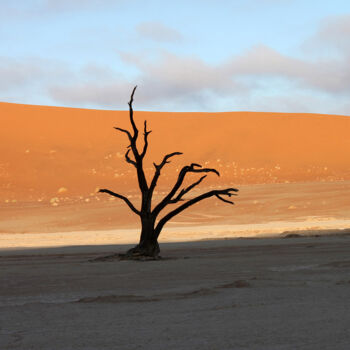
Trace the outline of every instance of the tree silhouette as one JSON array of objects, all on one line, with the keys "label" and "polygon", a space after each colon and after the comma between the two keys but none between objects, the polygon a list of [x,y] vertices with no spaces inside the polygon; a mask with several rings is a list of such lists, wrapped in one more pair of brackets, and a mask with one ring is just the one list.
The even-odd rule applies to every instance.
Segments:
[{"label": "tree silhouette", "polygon": [[[204,175],[195,182],[188,186],[181,189],[185,178],[188,173],[213,173],[220,176],[217,170],[210,168],[202,168],[200,164],[193,163],[182,168],[175,183],[167,195],[157,204],[152,208],[152,201],[154,192],[163,167],[170,162],[171,157],[183,154],[180,152],[175,152],[165,155],[159,164],[153,163],[155,168],[154,174],[152,180],[148,184],[143,167],[143,162],[147,152],[148,146],[148,138],[151,131],[147,129],[147,121],[144,121],[143,144],[142,150],[138,149],[137,142],[139,135],[139,131],[135,123],[133,113],[133,100],[135,91],[137,87],[135,85],[128,103],[129,107],[129,115],[132,131],[116,127],[114,128],[127,136],[130,143],[125,154],[125,161],[135,167],[142,200],[141,201],[141,208],[137,209],[131,201],[126,197],[122,195],[106,189],[100,189],[99,192],[105,193],[123,200],[135,214],[139,216],[141,221],[141,231],[139,243],[133,248],[128,251],[125,256],[132,258],[143,256],[153,257],[157,257],[160,251],[158,242],[158,238],[165,224],[175,216],[191,206],[203,200],[214,196],[225,203],[234,204],[233,202],[222,197],[232,197],[238,189],[232,188],[212,190],[190,199],[185,199],[184,196],[197,186],[208,176]],[[159,217],[162,212],[168,205],[180,202],[185,202],[161,217]]]}]

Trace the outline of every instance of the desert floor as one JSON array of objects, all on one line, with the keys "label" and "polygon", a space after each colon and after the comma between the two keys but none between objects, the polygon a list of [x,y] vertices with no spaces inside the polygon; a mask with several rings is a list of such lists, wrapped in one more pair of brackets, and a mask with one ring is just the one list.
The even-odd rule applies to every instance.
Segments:
[{"label": "desert floor", "polygon": [[0,261],[1,278],[0,289],[0,349],[59,349],[63,350],[78,349],[258,349],[349,349],[350,327],[350,236],[345,235],[287,238],[215,240],[210,241],[162,244],[163,260],[142,262],[131,261],[92,262],[88,260],[114,251],[123,250],[129,246],[86,246],[2,251]]},{"label": "desert floor", "polygon": [[127,249],[137,242],[138,234],[137,222],[119,202],[106,201],[79,203],[61,203],[55,207],[44,203],[5,203],[1,209],[0,260],[0,349],[90,350],[109,349],[267,349],[349,349],[350,329],[350,214],[349,209],[350,181],[333,182],[253,185],[240,186],[240,194],[234,207],[213,201],[192,208],[166,227],[161,237],[161,260],[144,262],[128,261],[90,262],[94,258]]},{"label": "desert floor", "polygon": [[[175,217],[166,225],[161,237],[165,241],[173,240],[178,241],[211,238],[268,234],[297,229],[327,229],[350,228],[350,180],[345,181],[333,181],[265,184],[237,185],[239,189],[238,196],[233,198],[235,205],[228,205],[214,198],[204,200]],[[34,240],[31,236],[22,235],[29,234],[54,233],[63,238],[61,245],[86,244],[87,234],[76,239],[75,243],[68,241],[73,238],[72,232],[94,232],[95,241],[90,244],[111,244],[136,242],[138,236],[139,220],[123,202],[105,194],[99,194],[98,198],[94,192],[91,197],[76,201],[68,195],[58,202],[41,201],[30,201],[0,202],[0,247],[7,247],[4,234],[20,234],[20,236],[10,236],[15,247],[33,246],[29,243],[45,245],[44,238]],[[205,227],[221,226],[210,232],[203,236]],[[137,208],[141,198],[135,195],[131,199]],[[97,232],[103,231],[104,237],[99,242]],[[202,230],[190,229],[201,225]],[[203,187],[201,192],[212,189]],[[109,240],[107,232],[112,233]],[[24,237],[29,237],[27,244]],[[127,188],[122,193],[127,194]]]}]

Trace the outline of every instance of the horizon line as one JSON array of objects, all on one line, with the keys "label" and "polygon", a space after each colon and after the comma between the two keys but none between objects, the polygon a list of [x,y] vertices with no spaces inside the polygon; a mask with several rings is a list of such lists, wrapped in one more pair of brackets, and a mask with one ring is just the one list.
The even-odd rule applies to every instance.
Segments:
[{"label": "horizon line", "polygon": [[[350,117],[350,115],[346,114],[342,114],[309,112],[284,112],[266,111],[244,110],[236,110],[220,111],[210,112],[188,111],[167,111],[145,110],[137,110],[137,109],[133,112],[152,113],[167,113],[182,114],[186,113],[195,114],[214,114],[237,113],[258,113],[281,114],[288,114],[311,115],[317,115],[346,117]],[[16,102],[0,101],[0,104],[18,105],[32,107],[56,108],[63,109],[71,109],[80,110],[95,111],[118,112],[128,112],[128,109],[123,110],[117,109],[104,109],[81,107],[61,106],[53,105],[49,105],[33,104]]]}]

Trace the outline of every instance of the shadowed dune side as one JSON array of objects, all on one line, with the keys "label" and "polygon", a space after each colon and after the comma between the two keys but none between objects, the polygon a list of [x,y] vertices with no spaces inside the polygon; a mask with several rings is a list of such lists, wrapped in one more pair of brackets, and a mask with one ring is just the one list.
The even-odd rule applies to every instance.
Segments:
[{"label": "shadowed dune side", "polygon": [[[135,104],[135,117],[139,126],[146,118],[151,129],[149,154],[146,163],[146,171],[150,176],[153,172],[153,161],[159,162],[164,154],[174,151],[182,151],[184,155],[175,159],[164,171],[160,180],[160,191],[173,180],[182,165],[193,162],[218,169],[222,175],[219,180],[214,176],[208,178],[207,184],[226,185],[313,181],[350,180],[350,118],[345,116],[246,112],[211,113],[183,113],[137,112],[137,98]],[[0,113],[2,122],[0,152],[0,201],[8,203],[22,201],[48,202],[52,205],[61,201],[91,201],[106,200],[106,196],[97,196],[95,190],[101,186],[122,190],[134,197],[137,188],[134,169],[124,161],[124,152],[128,144],[125,136],[115,131],[112,126],[128,127],[128,115],[126,111],[109,111],[50,107],[0,103]]]}]

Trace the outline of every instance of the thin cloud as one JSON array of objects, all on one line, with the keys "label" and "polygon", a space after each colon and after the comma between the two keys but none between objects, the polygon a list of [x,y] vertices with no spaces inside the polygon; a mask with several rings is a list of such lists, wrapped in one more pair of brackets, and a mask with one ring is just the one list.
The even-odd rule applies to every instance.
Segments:
[{"label": "thin cloud", "polygon": [[15,59],[8,57],[0,57],[0,99],[3,101],[26,103],[33,103],[33,100],[38,96],[47,96],[47,87],[54,81],[59,81],[62,85],[67,84],[67,82],[76,77],[75,73],[69,70],[63,63],[50,60],[46,60],[35,57],[24,59]]},{"label": "thin cloud", "polygon": [[348,83],[350,76],[350,67],[348,66],[346,57],[339,59],[322,59],[314,60],[298,59],[281,54],[271,48],[264,46],[259,46],[251,49],[239,56],[233,58],[227,63],[228,69],[233,76],[247,76],[271,78],[281,78],[295,83],[301,88],[307,88],[319,90],[330,93],[345,92],[349,92],[350,88]]},{"label": "thin cloud", "polygon": [[26,87],[31,87],[39,85],[44,86],[51,81],[60,81],[64,84],[76,74],[69,70],[67,66],[62,62],[44,59],[36,57],[31,57],[24,59],[15,59],[11,57],[0,57],[0,91],[8,91],[20,89]]},{"label": "thin cloud", "polygon": [[[163,108],[167,106],[189,106],[192,110],[196,105],[203,109],[212,109],[211,104],[217,99],[223,99],[235,106],[238,101],[248,101],[247,105],[251,106],[252,96],[259,94],[266,97],[268,89],[267,84],[289,91],[298,91],[301,95],[303,90],[307,95],[312,91],[321,94],[350,96],[350,88],[348,82],[350,78],[350,69],[345,61],[331,60],[308,61],[285,56],[266,46],[258,46],[217,65],[208,64],[198,57],[183,57],[163,51],[155,60],[144,55],[125,53],[120,55],[124,63],[128,64],[137,69],[139,73],[132,83],[126,79],[106,80],[102,74],[83,84],[77,82],[67,86],[51,86],[50,91],[52,98],[61,103],[79,105],[88,103],[103,106],[113,106],[118,105],[117,100],[124,95],[120,102],[125,100],[125,88],[128,92],[133,82],[145,87],[138,92],[138,99],[143,108],[151,107]],[[290,98],[280,98],[276,105],[282,105],[285,100],[285,105],[294,106]],[[294,105],[299,106],[298,111],[301,107],[299,102]],[[278,100],[270,98],[271,103]]]},{"label": "thin cloud", "polygon": [[121,105],[119,101],[127,101],[129,91],[132,87],[132,84],[121,74],[110,68],[92,64],[84,65],[76,74],[73,73],[68,82],[61,84],[48,84],[47,89],[48,95],[55,101],[70,106],[85,106],[90,107],[94,106],[113,107],[117,107]]},{"label": "thin cloud", "polygon": [[51,86],[48,90],[51,97],[55,100],[70,106],[87,106],[96,105],[106,107],[115,107],[120,104],[120,101],[127,101],[128,94],[132,86],[132,85],[126,82],[115,82],[113,83],[104,84],[88,83],[78,83],[71,85]]},{"label": "thin cloud", "polygon": [[338,53],[343,54],[350,55],[350,14],[347,14],[339,16],[332,16],[328,17],[321,21],[321,23],[315,35],[305,42],[305,46],[308,45],[315,49],[325,49],[329,51],[330,47],[331,48],[338,50]]},{"label": "thin cloud", "polygon": [[0,91],[6,91],[28,84],[37,79],[44,74],[43,69],[33,60],[20,61],[11,59],[7,57],[0,57]]},{"label": "thin cloud", "polygon": [[138,92],[138,101],[145,107],[152,107],[156,105],[160,107],[179,104],[193,108],[197,105],[209,107],[208,102],[213,103],[214,95],[229,96],[236,93],[248,92],[245,84],[233,81],[220,66],[210,66],[197,57],[182,58],[164,51],[158,61],[141,60],[138,55],[127,54],[122,56],[125,63],[130,63],[137,67],[140,73],[132,82],[122,77],[106,78],[106,72],[94,69],[94,78],[87,69],[83,69],[85,75],[79,79],[85,80],[84,84],[78,81],[73,82],[69,85],[52,85],[49,89],[50,96],[56,101],[70,105],[89,105],[93,104],[103,106],[122,106],[119,101],[124,101],[131,86],[135,84],[145,87]]},{"label": "thin cloud", "polygon": [[167,26],[160,22],[143,22],[137,25],[136,30],[140,37],[152,40],[158,42],[179,42],[183,40],[182,34],[176,30]]}]

